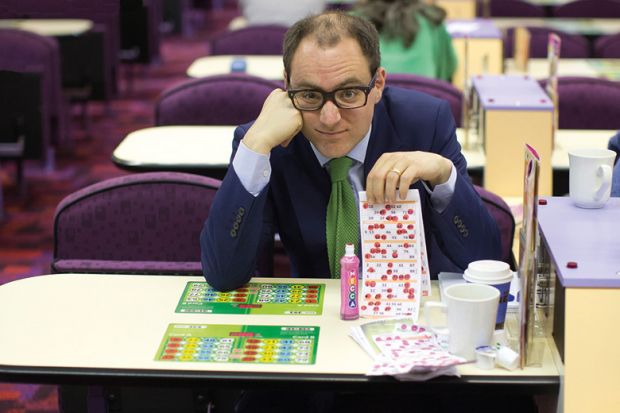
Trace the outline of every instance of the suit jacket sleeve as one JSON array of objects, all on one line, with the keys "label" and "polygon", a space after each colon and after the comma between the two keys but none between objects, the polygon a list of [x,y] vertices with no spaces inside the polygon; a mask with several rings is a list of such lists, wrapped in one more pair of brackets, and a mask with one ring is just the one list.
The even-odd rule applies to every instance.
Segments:
[{"label": "suit jacket sleeve", "polygon": [[[244,188],[231,164],[216,195],[212,206],[200,236],[201,254],[203,273],[208,283],[217,290],[226,291],[237,288],[249,281],[255,270],[257,253],[261,248],[266,239],[273,238],[270,210],[267,206],[270,202],[268,198],[269,183],[256,198]],[[241,140],[249,126],[245,125],[236,129],[233,144],[233,158]]]},{"label": "suit jacket sleeve", "polygon": [[431,229],[439,247],[445,256],[460,269],[465,269],[470,262],[481,259],[501,259],[501,245],[499,231],[493,218],[486,209],[470,181],[467,171],[466,161],[461,152],[461,148],[456,138],[454,121],[449,106],[445,101],[438,108],[432,151],[438,153],[452,161],[457,171],[457,177],[454,193],[450,202],[445,210],[439,213],[430,207]]}]

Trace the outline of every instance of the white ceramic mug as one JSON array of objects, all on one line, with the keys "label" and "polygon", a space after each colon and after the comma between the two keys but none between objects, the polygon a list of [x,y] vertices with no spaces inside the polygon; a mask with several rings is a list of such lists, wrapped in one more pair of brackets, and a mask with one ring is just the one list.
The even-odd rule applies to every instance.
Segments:
[{"label": "white ceramic mug", "polygon": [[570,197],[577,206],[583,208],[599,208],[603,207],[610,197],[613,166],[616,154],[615,152],[607,149],[574,149],[569,152],[569,187]]},{"label": "white ceramic mug", "polygon": [[[444,302],[429,301],[425,303],[425,316],[427,326],[435,333],[441,335],[448,335],[448,351],[452,353],[463,357],[469,360],[475,360],[475,348],[482,346],[487,346],[491,344],[497,314],[500,292],[494,287],[489,285],[465,283],[467,284],[452,284],[444,290]],[[433,324],[433,318],[431,314],[435,308],[447,313],[447,326],[439,327]]]}]

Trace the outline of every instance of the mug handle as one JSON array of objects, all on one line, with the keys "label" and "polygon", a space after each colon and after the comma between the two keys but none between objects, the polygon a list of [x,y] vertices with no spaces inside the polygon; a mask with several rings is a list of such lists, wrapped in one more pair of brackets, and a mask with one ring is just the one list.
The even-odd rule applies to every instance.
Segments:
[{"label": "mug handle", "polygon": [[444,303],[436,301],[429,301],[425,303],[425,309],[424,314],[426,325],[430,330],[439,335],[448,335],[449,333],[447,326],[442,327],[438,327],[432,324],[431,321],[430,314],[434,309],[438,309],[445,313],[447,312],[447,305]]},{"label": "mug handle", "polygon": [[602,178],[602,182],[601,185],[596,192],[594,196],[594,201],[600,201],[603,197],[607,191],[611,184],[612,176],[612,168],[608,165],[599,165],[597,172],[597,176]]}]

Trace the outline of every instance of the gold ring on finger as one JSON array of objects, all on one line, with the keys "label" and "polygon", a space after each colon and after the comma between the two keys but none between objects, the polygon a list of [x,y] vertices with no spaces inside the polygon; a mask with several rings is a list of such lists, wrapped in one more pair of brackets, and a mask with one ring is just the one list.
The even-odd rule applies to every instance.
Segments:
[{"label": "gold ring on finger", "polygon": [[400,169],[394,168],[391,170],[389,171],[395,173],[399,176],[402,174],[402,171],[398,170]]}]

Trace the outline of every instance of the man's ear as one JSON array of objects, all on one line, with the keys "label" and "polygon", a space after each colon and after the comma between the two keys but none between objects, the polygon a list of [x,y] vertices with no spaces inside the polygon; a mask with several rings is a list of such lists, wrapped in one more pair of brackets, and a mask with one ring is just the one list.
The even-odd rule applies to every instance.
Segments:
[{"label": "man's ear", "polygon": [[375,86],[374,86],[378,93],[376,95],[376,101],[375,104],[379,102],[382,96],[382,94],[386,84],[386,72],[384,68],[380,67],[377,72],[377,75],[375,81]]},{"label": "man's ear", "polygon": [[286,71],[287,70],[283,70],[283,75],[285,90],[289,88],[289,80],[288,75]]}]

